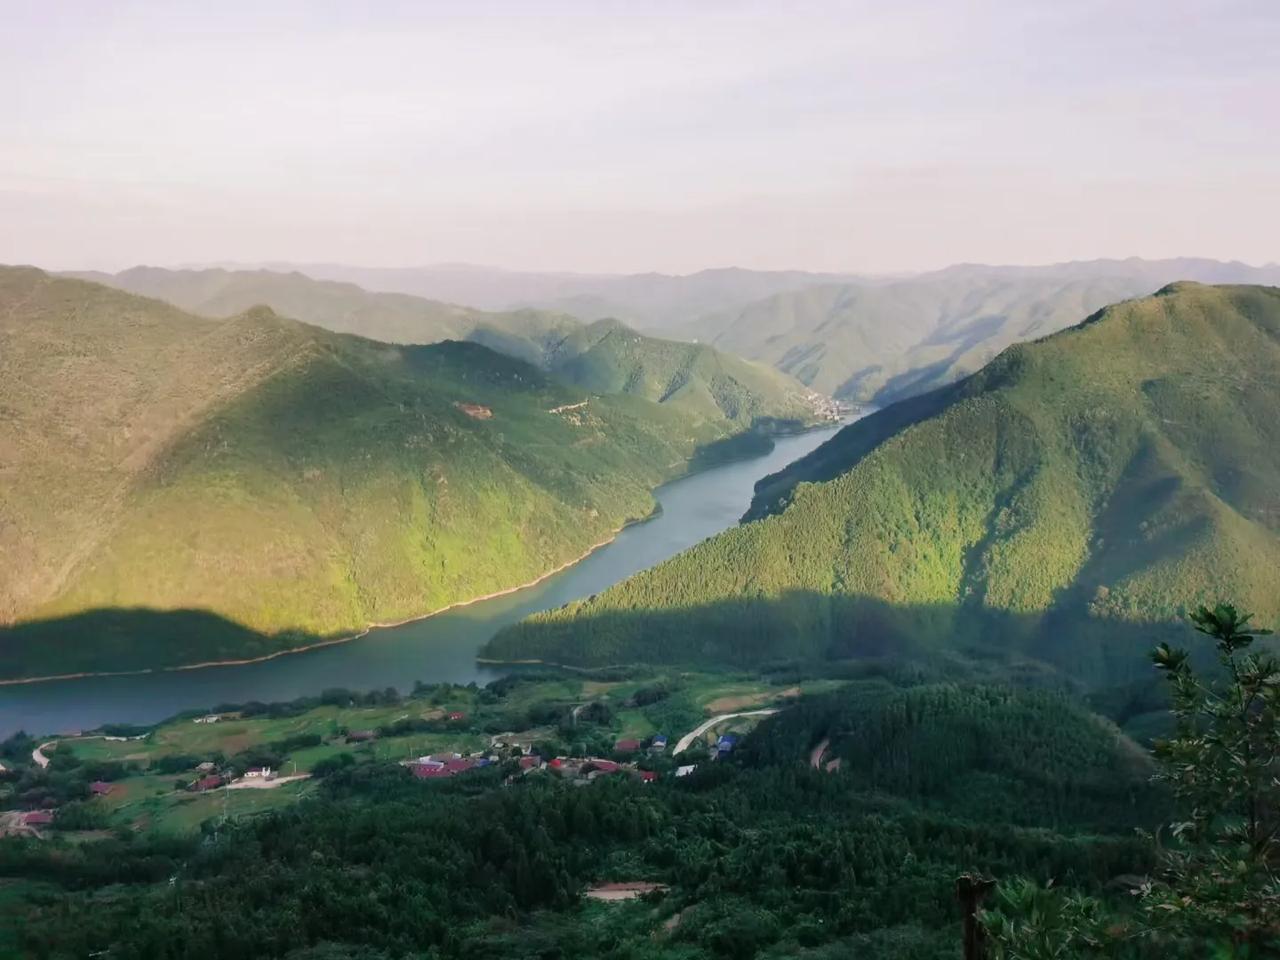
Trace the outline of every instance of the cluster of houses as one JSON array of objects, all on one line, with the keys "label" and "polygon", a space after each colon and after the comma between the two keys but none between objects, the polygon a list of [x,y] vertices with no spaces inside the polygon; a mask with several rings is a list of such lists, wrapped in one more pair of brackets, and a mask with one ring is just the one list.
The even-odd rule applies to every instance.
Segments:
[{"label": "cluster of houses", "polygon": [[[53,825],[56,815],[56,809],[42,809],[16,813],[16,824],[11,820],[11,824],[20,828],[35,830]],[[114,791],[115,787],[112,783],[99,780],[89,784],[90,797],[103,797],[108,796]]]},{"label": "cluster of houses", "polygon": [[[615,754],[633,754],[645,749],[645,743],[638,739],[627,738],[616,741],[614,748]],[[668,737],[664,734],[656,734],[649,740],[648,749],[650,753],[663,753],[668,747]]]},{"label": "cluster of houses", "polygon": [[[533,753],[528,745],[522,745],[518,764],[522,774],[546,770],[579,784],[588,783],[602,776],[621,774],[633,776],[644,782],[651,782],[658,779],[658,772],[639,769],[636,763],[600,757],[558,757],[547,760]],[[456,753],[425,756],[403,762],[418,779],[450,778],[464,772],[498,763],[501,757],[481,752],[465,756]],[[613,750],[615,757],[647,752],[655,755],[666,751],[669,741],[666,735],[658,734],[646,741],[626,737],[615,742]],[[501,741],[495,741],[495,745],[501,745]]]},{"label": "cluster of houses", "polygon": [[419,779],[448,778],[469,770],[490,765],[498,761],[498,757],[475,754],[465,757],[459,754],[440,754],[421,757],[406,763],[413,775]]},{"label": "cluster of houses", "polygon": [[[187,790],[191,792],[205,792],[235,782],[236,778],[217,772],[215,764],[211,761],[205,761],[196,766],[196,770],[201,775],[187,786]],[[269,767],[247,769],[241,779],[269,781],[274,780],[277,774]]]}]

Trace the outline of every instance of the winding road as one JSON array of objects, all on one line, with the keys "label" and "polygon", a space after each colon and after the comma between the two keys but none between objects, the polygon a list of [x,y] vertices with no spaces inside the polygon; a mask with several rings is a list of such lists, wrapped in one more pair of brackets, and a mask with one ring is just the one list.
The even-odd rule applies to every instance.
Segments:
[{"label": "winding road", "polygon": [[713,717],[700,725],[692,731],[681,738],[677,743],[673,751],[673,756],[679,754],[685,750],[708,730],[721,722],[741,717],[760,716],[774,715],[780,711],[775,708],[724,714]]}]

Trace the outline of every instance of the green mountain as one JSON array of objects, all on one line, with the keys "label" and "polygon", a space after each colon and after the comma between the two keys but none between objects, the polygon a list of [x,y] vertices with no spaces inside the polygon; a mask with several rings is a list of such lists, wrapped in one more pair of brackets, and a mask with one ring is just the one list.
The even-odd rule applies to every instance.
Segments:
[{"label": "green mountain", "polygon": [[205,270],[171,270],[140,266],[114,275],[85,273],[80,276],[143,295],[162,299],[191,312],[223,318],[262,304],[281,314],[340,333],[351,333],[386,342],[424,344],[448,339],[473,341],[536,364],[569,383],[599,393],[628,393],[676,406],[707,421],[729,420],[737,427],[750,427],[754,419],[803,421],[812,417],[818,397],[788,376],[769,367],[728,356],[708,346],[665,340],[639,334],[616,321],[602,320],[587,326],[564,314],[529,309],[495,313],[394,293],[374,293],[350,283],[316,280],[297,272]]},{"label": "green mountain", "polygon": [[[0,596],[0,677],[161,666],[273,652],[299,643],[404,618],[526,582],[579,556],[628,521],[652,512],[651,488],[685,469],[690,457],[736,433],[737,423],[626,394],[599,396],[563,385],[532,365],[469,342],[407,347],[331,333],[258,308],[226,319],[199,318],[160,302],[29,268],[0,268]],[[131,609],[199,612],[199,624],[108,644],[103,617],[88,614]],[[777,409],[743,401],[742,417]]]},{"label": "green mountain", "polygon": [[1273,626],[1280,612],[1280,290],[1177,284],[1147,298],[1111,306],[1076,327],[1035,343],[1012,346],[976,375],[943,390],[888,408],[848,427],[808,458],[761,485],[757,517],[595,597],[531,619],[496,636],[488,655],[598,664],[629,660],[728,661],[924,655],[938,651],[1046,662],[1089,681],[1122,675],[1187,604],[1229,596]]},{"label": "green mountain", "polygon": [[1280,268],[1190,259],[1146,261],[1136,259],[1059,264],[1042,267],[991,267],[965,264],[895,282],[830,284],[783,292],[746,306],[710,314],[677,329],[679,335],[698,339],[729,352],[772,365],[817,390],[847,400],[885,403],[930,390],[978,370],[1008,345],[1054,333],[1107,304],[1151,293],[1169,283],[1182,280],[1240,283],[1280,283]]}]

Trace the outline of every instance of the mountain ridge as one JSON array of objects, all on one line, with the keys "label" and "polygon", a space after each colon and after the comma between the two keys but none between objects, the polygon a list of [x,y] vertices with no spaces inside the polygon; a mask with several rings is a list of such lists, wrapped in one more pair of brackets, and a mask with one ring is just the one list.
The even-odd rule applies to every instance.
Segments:
[{"label": "mountain ridge", "polygon": [[564,384],[526,362],[466,341],[420,346],[387,344],[309,326],[260,307],[226,319],[199,318],[167,304],[85,281],[50,276],[34,269],[0,268],[0,549],[8,561],[0,578],[0,620],[8,624],[65,618],[83,611],[115,608],[198,609],[227,617],[241,632],[212,630],[198,650],[172,635],[140,637],[126,664],[100,662],[91,635],[66,634],[25,648],[13,630],[0,635],[0,668],[9,676],[74,672],[89,661],[97,669],[173,666],[179,654],[205,660],[237,659],[248,627],[277,647],[359,631],[368,623],[398,620],[527,582],[572,559],[653,508],[652,488],[678,474],[703,450],[739,432],[732,423],[630,395],[596,395]]},{"label": "mountain ridge", "polygon": [[[1171,630],[1186,605],[1231,595],[1269,627],[1280,621],[1274,572],[1280,565],[1280,328],[1280,289],[1179,283],[1154,296],[1110,306],[1076,326],[1031,343],[1016,344],[970,378],[902,405],[892,405],[845,428],[785,477],[762,484],[752,522],[745,523],[593,598],[528,620],[497,635],[486,652],[493,657],[538,657],[571,664],[717,657],[822,659],[943,649],[977,657],[1030,658],[1090,683],[1142,669],[1130,636],[1136,624],[1145,641]],[[699,644],[680,647],[681,635],[697,636]]]},{"label": "mountain ridge", "polygon": [[[425,344],[449,339],[473,341],[534,364],[575,386],[609,393],[633,393],[658,402],[676,401],[710,422],[721,418],[741,429],[750,428],[755,412],[771,420],[807,420],[821,402],[809,389],[769,367],[721,354],[710,346],[658,338],[632,330],[613,318],[585,324],[568,315],[531,309],[494,313],[404,294],[371,292],[348,282],[316,280],[298,272],[203,270],[168,271],[160,268],[138,267],[107,277],[97,274],[86,275],[136,294],[156,297],[203,316],[224,317],[263,303],[282,314],[337,332],[355,334],[390,343]],[[688,392],[674,397],[667,386],[681,368],[699,370],[707,379]],[[632,376],[619,378],[615,371],[626,366]],[[738,402],[723,402],[730,393]],[[625,336],[609,324],[623,327]]]}]

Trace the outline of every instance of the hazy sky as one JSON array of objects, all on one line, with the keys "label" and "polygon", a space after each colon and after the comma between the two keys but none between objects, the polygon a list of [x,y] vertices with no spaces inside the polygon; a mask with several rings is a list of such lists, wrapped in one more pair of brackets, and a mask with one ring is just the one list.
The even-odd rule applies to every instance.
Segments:
[{"label": "hazy sky", "polygon": [[930,268],[958,261],[1025,263],[1108,256],[1199,255],[1266,263],[1280,258],[1280,0],[1035,0],[835,3],[587,2],[288,3],[66,2],[0,0],[0,260],[63,268],[221,260],[326,260],[378,266],[462,261],[531,269],[686,272],[710,266],[872,271]]}]

